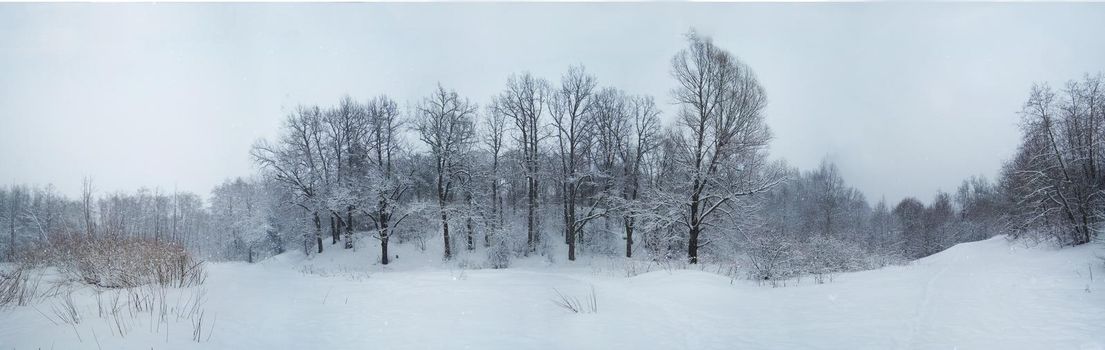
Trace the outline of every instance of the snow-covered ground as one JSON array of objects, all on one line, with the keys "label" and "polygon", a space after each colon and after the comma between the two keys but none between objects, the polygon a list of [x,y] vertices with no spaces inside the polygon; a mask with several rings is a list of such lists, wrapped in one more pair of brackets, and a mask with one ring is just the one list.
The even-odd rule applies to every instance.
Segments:
[{"label": "snow-covered ground", "polygon": [[[73,326],[55,320],[61,297],[0,311],[0,349],[766,349],[1105,349],[1105,272],[1100,245],[1069,248],[1026,247],[1000,238],[964,244],[905,266],[838,275],[831,283],[817,285],[808,280],[778,289],[702,271],[661,269],[631,277],[615,262],[592,260],[569,266],[534,260],[506,270],[466,270],[439,261],[434,254],[421,255],[411,248],[397,248],[402,258],[388,268],[364,263],[372,256],[367,249],[356,253],[335,249],[308,260],[297,254],[285,254],[257,264],[211,263],[205,286],[166,292],[167,311],[138,312],[124,320],[126,336],[119,336],[117,317],[99,315],[101,307],[113,292],[97,295],[91,288],[78,289],[72,296],[82,321]],[[598,312],[578,315],[554,305],[555,290],[584,300],[594,288]],[[199,342],[193,341],[197,316],[189,305],[203,299]]]}]

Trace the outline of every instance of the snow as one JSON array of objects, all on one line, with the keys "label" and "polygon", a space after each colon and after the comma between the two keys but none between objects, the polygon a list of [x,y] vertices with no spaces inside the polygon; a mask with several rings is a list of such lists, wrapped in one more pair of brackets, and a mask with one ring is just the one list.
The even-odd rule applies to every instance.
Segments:
[{"label": "snow", "polygon": [[[73,293],[84,320],[74,327],[47,321],[54,300],[0,310],[0,349],[509,349],[735,349],[739,348],[826,349],[1105,349],[1105,267],[1102,247],[1093,245],[1070,248],[1030,247],[1000,237],[961,245],[908,265],[838,275],[828,284],[815,284],[808,278],[779,289],[698,270],[658,270],[627,278],[615,260],[594,259],[570,264],[535,258],[517,263],[515,268],[500,270],[460,269],[457,262],[442,263],[432,248],[423,253],[406,244],[394,248],[401,258],[388,267],[366,264],[377,252],[361,246],[357,253],[335,249],[309,259],[292,252],[256,264],[210,263],[207,283],[201,287],[168,290],[169,304],[178,304],[205,289],[205,322],[213,331],[198,342],[192,340],[193,324],[171,317],[162,327],[154,327],[157,318],[138,315],[125,338],[113,333],[109,321],[98,316],[95,292],[86,286]],[[576,315],[554,305],[555,289],[583,300],[593,287],[598,298],[598,312]],[[478,261],[478,254],[457,259]]]}]

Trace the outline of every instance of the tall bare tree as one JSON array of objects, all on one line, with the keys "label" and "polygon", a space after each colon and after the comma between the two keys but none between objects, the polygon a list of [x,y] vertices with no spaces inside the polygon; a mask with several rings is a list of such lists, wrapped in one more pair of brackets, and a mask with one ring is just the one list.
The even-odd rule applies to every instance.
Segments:
[{"label": "tall bare tree", "polygon": [[329,170],[331,182],[327,192],[327,207],[330,213],[332,244],[337,244],[344,230],[344,247],[348,249],[353,248],[352,235],[354,203],[358,200],[355,183],[363,165],[363,148],[359,143],[363,138],[369,123],[366,108],[348,96],[344,96],[340,101],[338,106],[327,111],[323,119],[326,135],[326,146],[332,160]]},{"label": "tall bare tree", "polygon": [[[475,137],[475,120],[478,106],[461,97],[454,91],[447,91],[439,84],[436,91],[430,96],[425,98],[416,108],[417,114],[413,128],[418,131],[420,140],[429,146],[436,172],[435,183],[438,206],[440,214],[444,244],[444,257],[449,260],[452,256],[447,205],[453,190],[454,181],[464,175],[465,170],[460,163]],[[471,245],[471,227],[469,224],[469,245]]]},{"label": "tall bare tree", "polygon": [[489,177],[491,186],[491,214],[489,220],[491,229],[485,231],[484,242],[484,247],[491,247],[491,234],[496,233],[501,229],[504,223],[503,202],[500,190],[500,163],[504,145],[504,139],[507,126],[507,121],[505,116],[494,108],[488,108],[484,120],[483,141],[491,156],[491,167]]},{"label": "tall bare tree", "polygon": [[540,232],[537,214],[539,203],[539,175],[540,167],[539,157],[540,141],[545,137],[541,123],[549,89],[547,81],[535,77],[529,73],[518,75],[512,75],[508,80],[506,89],[495,98],[491,106],[496,112],[506,116],[513,121],[515,128],[515,140],[522,154],[521,165],[526,177],[527,227],[527,253],[536,252],[540,237]]},{"label": "tall bare tree", "polygon": [[386,96],[379,96],[369,102],[366,108],[368,115],[369,125],[362,141],[357,143],[365,146],[367,157],[365,174],[360,181],[362,192],[368,194],[365,198],[365,203],[358,206],[361,210],[372,222],[376,229],[376,237],[381,243],[381,264],[389,264],[388,245],[392,229],[409,216],[409,212],[404,210],[401,201],[411,187],[410,172],[401,172],[397,165],[404,149],[398,135],[404,126],[396,102]]},{"label": "tall bare tree", "polygon": [[[286,119],[283,128],[283,134],[277,143],[273,144],[264,140],[260,141],[253,146],[251,153],[254,159],[262,168],[272,172],[272,176],[287,187],[294,195],[293,204],[301,207],[307,212],[314,227],[313,237],[319,253],[323,251],[321,228],[321,220],[318,212],[323,209],[322,194],[328,181],[325,177],[328,160],[324,145],[323,112],[316,106],[300,107]],[[311,238],[305,235],[304,245],[305,253],[309,253]]]},{"label": "tall bare tree", "polygon": [[622,218],[625,237],[625,254],[627,258],[632,257],[635,230],[639,208],[637,204],[642,191],[642,179],[645,163],[645,156],[656,149],[660,132],[659,121],[659,112],[653,99],[647,96],[636,96],[631,99],[628,107],[629,119],[625,122],[623,127],[611,127],[610,132],[620,136],[621,140],[618,144],[618,156],[621,162],[621,193],[624,202]]},{"label": "tall bare tree", "polygon": [[568,245],[568,260],[575,261],[578,237],[587,222],[598,216],[586,215],[582,218],[577,216],[576,209],[581,187],[589,180],[586,172],[584,159],[585,149],[594,131],[595,119],[592,113],[595,97],[596,79],[587,73],[583,66],[572,66],[567,73],[562,76],[560,86],[552,92],[549,101],[549,110],[552,117],[552,125],[556,132],[560,168],[559,179],[561,190],[565,241]]},{"label": "tall bare tree", "polygon": [[689,46],[672,57],[672,75],[678,84],[671,94],[679,105],[679,128],[675,140],[678,147],[677,163],[688,178],[685,188],[687,199],[685,204],[687,209],[681,221],[688,229],[687,255],[690,263],[698,263],[698,249],[709,242],[700,242],[700,236],[714,215],[737,198],[764,191],[779,181],[776,177],[747,176],[755,175],[761,154],[771,137],[762,115],[767,99],[752,70],[728,52],[714,45],[710,38],[701,36],[692,31],[687,36]]}]

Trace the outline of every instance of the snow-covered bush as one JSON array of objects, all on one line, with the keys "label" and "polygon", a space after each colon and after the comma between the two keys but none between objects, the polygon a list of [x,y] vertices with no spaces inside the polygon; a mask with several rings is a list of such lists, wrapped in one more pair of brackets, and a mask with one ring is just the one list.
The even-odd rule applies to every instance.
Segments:
[{"label": "snow-covered bush", "polygon": [[796,268],[795,263],[800,252],[795,243],[788,239],[777,235],[758,235],[745,238],[745,255],[748,268],[748,277],[753,280],[762,281],[771,281],[790,278],[796,275],[800,270]]},{"label": "snow-covered bush", "polygon": [[501,269],[509,267],[512,259],[514,249],[511,245],[509,239],[502,234],[495,234],[488,239],[492,242],[491,243],[487,250],[487,262],[488,266],[494,269]]},{"label": "snow-covered bush", "polygon": [[868,252],[865,258],[866,269],[873,269],[893,265],[903,265],[908,263],[910,261],[901,252],[887,249],[888,250],[877,250],[870,252]]},{"label": "snow-covered bush", "polygon": [[817,235],[804,240],[766,233],[755,235],[748,235],[742,243],[746,266],[744,270],[751,280],[773,282],[810,275],[818,283],[830,282],[833,275],[837,273],[880,267],[901,261],[900,255],[886,254],[869,254],[855,243],[840,238]]},{"label": "snow-covered bush", "polygon": [[865,268],[865,252],[855,244],[838,238],[822,236],[818,235],[810,238],[803,246],[804,251],[802,265],[804,273],[812,275],[818,284],[832,279],[832,275],[836,273],[859,270]]},{"label": "snow-covered bush", "polygon": [[642,261],[630,259],[623,259],[623,271],[625,277],[631,277],[650,272],[657,268],[655,261]]},{"label": "snow-covered bush", "polygon": [[41,262],[57,268],[74,280],[93,285],[109,288],[127,288],[150,284],[177,287],[187,287],[202,284],[207,276],[202,261],[197,261],[178,243],[144,238],[111,236],[89,238],[83,235],[56,236],[39,248],[44,255]]}]

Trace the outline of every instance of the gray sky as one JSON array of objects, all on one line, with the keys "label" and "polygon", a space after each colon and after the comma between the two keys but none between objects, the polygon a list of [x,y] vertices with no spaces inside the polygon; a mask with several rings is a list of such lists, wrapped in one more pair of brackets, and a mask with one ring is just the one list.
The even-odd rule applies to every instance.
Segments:
[{"label": "gray sky", "polygon": [[927,202],[938,189],[952,192],[961,180],[976,173],[993,177],[1017,145],[1017,113],[1032,82],[1046,81],[1056,85],[1085,73],[1105,70],[1105,4],[888,4],[884,3],[804,4],[422,4],[0,4],[0,182],[54,183],[64,194],[78,194],[82,175],[94,176],[100,192],[150,187],[177,188],[205,194],[226,177],[252,174],[248,150],[254,140],[274,135],[285,113],[298,104],[333,104],[345,93],[361,100],[384,92],[405,103],[430,92],[437,81],[482,104],[499,91],[510,73],[526,70],[554,81],[572,64],[582,63],[604,84],[655,96],[670,121],[671,117],[669,58],[684,45],[682,34],[693,26],[752,66],[769,94],[768,121],[775,134],[771,154],[808,170],[828,155],[838,162],[848,182],[864,191],[872,202],[884,195],[891,202],[912,194]]}]

